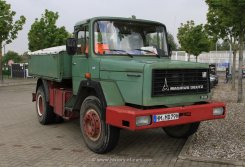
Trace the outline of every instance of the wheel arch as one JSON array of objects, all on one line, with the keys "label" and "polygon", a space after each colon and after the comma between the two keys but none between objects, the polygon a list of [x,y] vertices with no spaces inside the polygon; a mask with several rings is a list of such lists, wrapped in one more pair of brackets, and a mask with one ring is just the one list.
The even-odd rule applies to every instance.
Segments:
[{"label": "wheel arch", "polygon": [[37,81],[36,89],[36,93],[38,89],[40,86],[43,86],[44,90],[44,93],[46,98],[46,102],[49,102],[49,95],[48,91],[49,93],[48,84],[47,80],[45,80],[41,78],[40,77]]},{"label": "wheel arch", "polygon": [[105,113],[107,105],[106,99],[101,86],[100,82],[96,81],[88,80],[84,80],[80,82],[80,84],[77,95],[75,103],[73,109],[79,111],[82,104],[86,97],[93,95],[99,98],[99,99],[101,103],[102,111],[102,119],[105,119]]}]

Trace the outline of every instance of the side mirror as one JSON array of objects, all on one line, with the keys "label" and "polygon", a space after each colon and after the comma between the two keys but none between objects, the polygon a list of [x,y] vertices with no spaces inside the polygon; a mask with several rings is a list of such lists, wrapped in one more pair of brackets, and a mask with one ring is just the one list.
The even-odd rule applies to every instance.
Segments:
[{"label": "side mirror", "polygon": [[69,55],[75,55],[77,50],[77,40],[74,38],[68,38],[66,42],[66,50]]},{"label": "side mirror", "polygon": [[170,58],[172,55],[172,49],[171,45],[168,44],[168,49]]}]

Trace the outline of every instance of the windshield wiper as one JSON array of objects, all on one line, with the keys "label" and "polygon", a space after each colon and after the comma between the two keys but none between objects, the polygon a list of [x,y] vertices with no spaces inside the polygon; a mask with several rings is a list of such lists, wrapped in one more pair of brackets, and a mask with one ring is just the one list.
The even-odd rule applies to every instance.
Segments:
[{"label": "windshield wiper", "polygon": [[127,55],[132,58],[133,58],[133,55],[128,53],[127,51],[118,49],[103,49],[106,50],[111,51],[115,51],[119,53],[119,52],[123,52],[127,54],[125,55]]},{"label": "windshield wiper", "polygon": [[159,58],[160,58],[160,55],[152,51],[147,50],[143,49],[135,49],[133,50],[143,51],[149,53],[151,53],[155,55]]},{"label": "windshield wiper", "polygon": [[167,52],[166,54],[166,51],[162,49],[158,48],[157,47],[157,52],[164,57],[169,57],[168,54]]}]

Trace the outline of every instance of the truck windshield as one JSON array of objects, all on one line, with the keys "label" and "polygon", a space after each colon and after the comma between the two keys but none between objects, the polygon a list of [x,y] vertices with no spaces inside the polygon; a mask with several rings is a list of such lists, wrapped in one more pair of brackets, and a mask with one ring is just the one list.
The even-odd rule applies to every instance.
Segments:
[{"label": "truck windshield", "polygon": [[167,46],[165,29],[161,24],[156,24],[132,21],[130,22],[113,20],[107,20],[105,21],[99,21],[95,22],[94,29],[94,50],[96,54],[105,55],[136,55],[159,56],[168,56],[168,48]]}]

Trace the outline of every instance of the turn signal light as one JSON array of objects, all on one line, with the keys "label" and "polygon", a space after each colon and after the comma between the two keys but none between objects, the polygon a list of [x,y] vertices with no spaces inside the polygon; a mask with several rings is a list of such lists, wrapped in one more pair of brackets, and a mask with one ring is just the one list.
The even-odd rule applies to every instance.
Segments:
[{"label": "turn signal light", "polygon": [[214,108],[213,111],[213,115],[215,116],[219,116],[224,114],[224,108],[222,107],[217,107],[219,108]]}]

